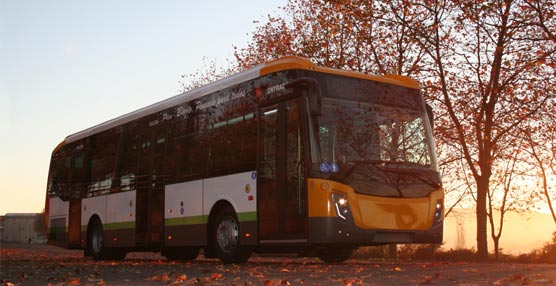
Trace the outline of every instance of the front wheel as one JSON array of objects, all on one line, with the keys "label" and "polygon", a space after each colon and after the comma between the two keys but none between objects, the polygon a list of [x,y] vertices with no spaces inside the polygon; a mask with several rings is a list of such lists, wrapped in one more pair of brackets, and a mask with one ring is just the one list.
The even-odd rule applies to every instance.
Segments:
[{"label": "front wheel", "polygon": [[249,247],[240,245],[240,236],[239,223],[235,212],[231,207],[227,207],[217,212],[212,229],[212,247],[217,257],[224,263],[242,263],[247,261],[252,253],[252,249]]}]

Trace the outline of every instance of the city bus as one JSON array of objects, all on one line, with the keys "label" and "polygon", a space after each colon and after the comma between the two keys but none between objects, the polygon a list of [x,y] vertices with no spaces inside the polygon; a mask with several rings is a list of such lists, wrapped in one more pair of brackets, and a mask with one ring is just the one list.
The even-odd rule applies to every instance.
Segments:
[{"label": "city bus", "polygon": [[319,258],[326,262],[340,262],[348,259],[356,247],[400,243],[442,243],[443,232],[444,193],[438,168],[432,134],[432,109],[424,102],[417,81],[398,75],[379,76],[318,66],[306,58],[284,57],[183,93],[68,136],[52,152],[47,187],[46,207],[49,243],[67,248],[84,250],[84,255],[97,260],[123,259],[129,251],[158,251],[168,259],[194,260],[202,250],[205,257],[218,258],[225,263],[244,263],[253,252],[288,252]]}]

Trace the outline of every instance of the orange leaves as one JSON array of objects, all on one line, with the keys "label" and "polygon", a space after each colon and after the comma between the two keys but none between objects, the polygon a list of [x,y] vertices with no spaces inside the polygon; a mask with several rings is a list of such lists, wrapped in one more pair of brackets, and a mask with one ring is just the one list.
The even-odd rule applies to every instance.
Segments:
[{"label": "orange leaves", "polygon": [[420,285],[427,284],[431,284],[435,282],[435,280],[439,279],[440,277],[440,273],[436,273],[435,275],[425,275],[421,276],[421,280],[420,278],[419,283]]},{"label": "orange leaves", "polygon": [[222,279],[222,274],[217,273],[213,273],[211,277],[213,281],[214,280],[218,280]]},{"label": "orange leaves", "polygon": [[282,280],[264,280],[263,283],[264,286],[290,286],[292,285],[289,281],[285,279],[280,279]]},{"label": "orange leaves", "polygon": [[342,279],[344,280],[342,281],[344,286],[351,286],[362,285],[364,284],[362,279],[350,278],[346,279]]},{"label": "orange leaves", "polygon": [[[2,249],[2,274],[0,285],[12,286],[21,285],[45,285],[56,286],[81,285],[100,286],[118,284],[135,285],[210,286],[294,286],[317,285],[344,286],[383,285],[552,285],[554,267],[546,265],[536,265],[516,264],[511,267],[502,267],[498,264],[490,263],[481,264],[473,263],[424,262],[420,263],[412,262],[366,260],[351,259],[348,263],[336,264],[324,264],[317,259],[307,258],[283,258],[253,257],[248,263],[237,265],[225,265],[215,260],[199,259],[192,262],[167,261],[151,254],[132,254],[127,260],[116,262],[106,262],[60,255],[55,252],[43,251],[30,251],[16,252],[22,256],[14,256]],[[45,255],[51,258],[44,259]]]}]

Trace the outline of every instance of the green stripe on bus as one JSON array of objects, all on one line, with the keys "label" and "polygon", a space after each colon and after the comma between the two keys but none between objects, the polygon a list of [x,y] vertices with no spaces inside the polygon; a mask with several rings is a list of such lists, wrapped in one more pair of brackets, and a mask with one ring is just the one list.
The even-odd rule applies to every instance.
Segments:
[{"label": "green stripe on bus", "polygon": [[203,224],[205,219],[204,220],[204,216],[200,215],[202,216],[193,216],[187,217],[171,218],[165,219],[165,221],[164,225],[167,226],[191,225],[199,224]]},{"label": "green stripe on bus", "polygon": [[[122,222],[106,224],[103,224],[103,229],[106,230],[116,230],[131,229],[135,229],[135,221],[131,221],[127,222]],[[81,232],[87,232],[88,226],[86,225],[81,225]]]},{"label": "green stripe on bus", "polygon": [[[164,225],[167,226],[194,225],[199,224],[203,224],[208,220],[208,216],[192,216],[188,217],[171,218],[165,219]],[[237,215],[240,222],[255,221],[257,220],[257,211],[249,212],[238,213]]]},{"label": "green stripe on bus", "polygon": [[240,222],[252,221],[256,221],[257,219],[257,212],[255,211],[251,212],[247,212],[239,213],[237,215]]},{"label": "green stripe on bus", "polygon": [[131,229],[135,229],[135,221],[128,221],[130,222],[125,222],[111,223],[103,225],[104,229],[107,230],[116,230]]},{"label": "green stripe on bus", "polygon": [[50,233],[57,232],[68,232],[69,228],[67,227],[49,227],[49,231]]}]

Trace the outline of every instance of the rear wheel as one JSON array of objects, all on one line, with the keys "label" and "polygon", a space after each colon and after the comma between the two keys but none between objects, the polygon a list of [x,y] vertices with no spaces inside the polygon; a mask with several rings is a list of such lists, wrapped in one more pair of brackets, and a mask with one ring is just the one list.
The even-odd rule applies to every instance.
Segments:
[{"label": "rear wheel", "polygon": [[212,247],[215,255],[225,263],[242,263],[247,261],[252,253],[252,249],[249,247],[240,245],[240,239],[239,223],[235,211],[229,206],[224,208],[217,213],[212,226]]}]

